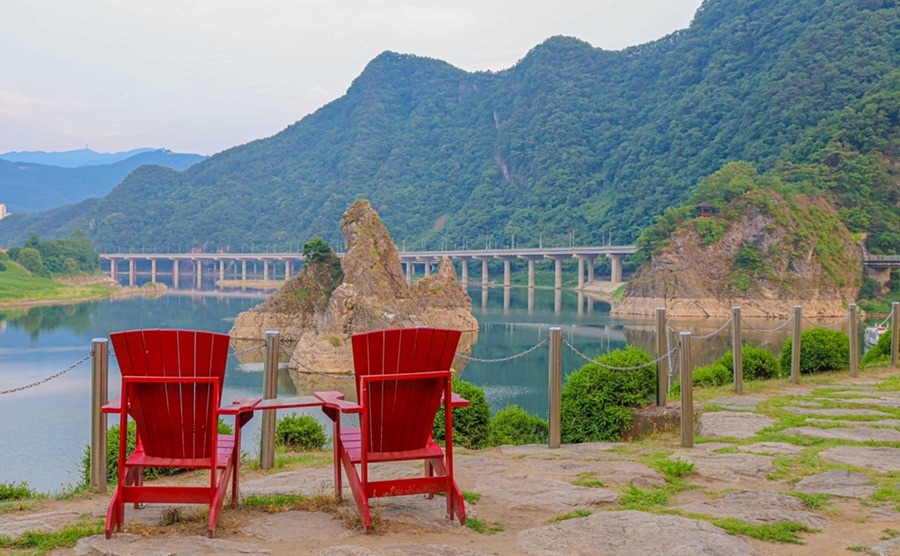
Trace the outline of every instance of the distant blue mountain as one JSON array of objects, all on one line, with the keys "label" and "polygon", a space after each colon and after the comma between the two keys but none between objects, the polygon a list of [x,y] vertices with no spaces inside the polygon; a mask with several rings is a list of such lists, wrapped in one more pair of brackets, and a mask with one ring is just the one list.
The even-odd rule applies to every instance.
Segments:
[{"label": "distant blue mountain", "polygon": [[32,151],[12,152],[0,154],[0,159],[15,162],[49,165],[67,168],[72,168],[86,166],[113,164],[143,153],[156,151],[159,149],[149,148],[141,148],[119,153],[99,153],[87,148],[83,149],[61,152]]},{"label": "distant blue mountain", "polygon": [[[137,167],[148,164],[158,165],[181,171],[206,158],[200,155],[174,153],[165,149],[137,149],[135,154],[113,163],[87,163],[78,167],[68,167],[6,160],[6,156],[28,154],[24,153],[10,153],[0,156],[0,203],[4,203],[10,213],[24,213],[42,211],[78,202],[89,198],[105,196]],[[117,156],[124,153],[108,155],[85,150],[66,153],[29,153],[33,155],[65,155],[78,152],[89,152],[99,156]]]}]

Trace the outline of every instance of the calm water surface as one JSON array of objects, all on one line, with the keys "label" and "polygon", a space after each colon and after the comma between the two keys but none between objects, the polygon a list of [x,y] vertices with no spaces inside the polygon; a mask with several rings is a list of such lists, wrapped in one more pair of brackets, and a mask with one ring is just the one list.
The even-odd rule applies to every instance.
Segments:
[{"label": "calm water surface", "polygon": [[[263,301],[265,293],[182,292],[172,291],[157,300],[138,298],[84,303],[76,305],[0,310],[0,392],[42,380],[72,365],[90,352],[92,338],[106,338],[112,331],[141,328],[191,328],[228,332],[235,316]],[[90,437],[90,360],[64,375],[26,390],[0,396],[0,483],[25,481],[40,492],[55,492],[80,482],[79,466]],[[550,326],[561,326],[565,339],[589,358],[625,346],[626,341],[655,354],[655,320],[610,317],[607,304],[567,291],[492,288],[486,291],[479,288],[469,290],[480,331],[471,356],[486,359],[504,358],[524,352],[548,336]],[[546,345],[526,356],[499,363],[470,362],[462,371],[462,378],[484,388],[494,412],[513,403],[546,418],[549,356]],[[225,403],[237,397],[260,397],[262,389],[262,364],[244,363],[229,357],[223,397]],[[713,338],[695,343],[695,364],[704,364],[722,355],[730,346],[730,328]],[[745,330],[745,340],[770,348],[778,356],[781,343],[790,332],[788,328],[781,334],[756,335]],[[725,321],[677,321],[678,328],[700,335],[712,332]],[[254,455],[258,450],[258,416],[244,430],[244,449]],[[563,347],[563,374],[581,367],[586,361],[569,348]],[[297,389],[284,368],[279,378],[279,397],[297,395]],[[114,356],[110,358],[110,398],[118,395],[120,378]],[[325,422],[317,409],[308,412]],[[768,329],[778,324],[761,322]]]}]

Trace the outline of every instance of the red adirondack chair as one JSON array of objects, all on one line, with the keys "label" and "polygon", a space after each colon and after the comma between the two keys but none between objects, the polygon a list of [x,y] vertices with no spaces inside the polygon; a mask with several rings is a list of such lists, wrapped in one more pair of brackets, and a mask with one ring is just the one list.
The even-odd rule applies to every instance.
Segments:
[{"label": "red adirondack chair", "polygon": [[[232,506],[238,501],[240,429],[252,417],[253,407],[260,400],[247,400],[225,407],[220,406],[229,341],[229,335],[202,331],[182,330],[134,330],[112,333],[110,337],[122,375],[121,397],[104,406],[103,412],[120,414],[118,484],[108,509],[105,533],[107,538],[123,524],[126,503],[169,503],[210,504],[208,534],[212,538],[220,514],[230,478],[232,486]],[[143,484],[144,467],[206,469],[210,471],[209,486],[148,486]],[[129,416],[136,422],[137,448],[130,454],[126,454],[126,427]],[[217,433],[218,417],[224,415],[235,416],[235,435],[221,435]]]},{"label": "red adirondack chair", "polygon": [[[469,402],[452,394],[450,369],[460,336],[460,331],[428,328],[408,328],[377,331],[354,335],[352,339],[353,357],[357,385],[358,403],[346,401],[340,392],[321,392],[315,394],[323,403],[323,410],[334,422],[335,496],[341,498],[341,465],[345,472],[365,528],[370,527],[369,498],[400,495],[446,493],[448,518],[456,517],[462,525],[466,521],[462,494],[453,477],[452,407],[467,406]],[[371,464],[405,460],[425,460],[425,476],[390,480],[369,480],[369,468]],[[432,438],[434,418],[442,402],[445,408],[445,445],[443,449]],[[341,413],[359,414],[360,428],[341,428]]]}]

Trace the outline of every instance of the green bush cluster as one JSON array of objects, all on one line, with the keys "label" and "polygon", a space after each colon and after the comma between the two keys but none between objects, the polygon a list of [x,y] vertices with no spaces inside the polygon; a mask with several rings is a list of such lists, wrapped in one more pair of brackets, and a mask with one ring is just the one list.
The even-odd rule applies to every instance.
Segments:
[{"label": "green bush cluster", "polygon": [[28,487],[27,483],[23,482],[18,483],[0,483],[0,502],[35,498],[39,496],[35,491]]},{"label": "green bush cluster", "polygon": [[[815,328],[802,332],[801,337],[800,360],[800,372],[804,374],[826,372],[849,368],[849,339],[842,333],[832,330],[821,328]],[[783,345],[781,361],[782,374],[790,375],[791,365],[792,339],[788,338]]]},{"label": "green bush cluster", "polygon": [[[115,485],[118,481],[119,437],[120,425],[114,425],[107,430],[106,463],[107,483]],[[90,485],[91,447],[89,443],[85,449],[81,464],[82,476],[82,483],[85,487]],[[149,468],[144,468],[144,476],[148,479],[155,479],[162,475],[173,475],[185,471],[185,469],[175,468]],[[127,453],[129,454],[136,448],[136,426],[134,421],[128,421],[126,432],[126,439]],[[229,435],[234,434],[233,428],[220,419],[218,425],[218,433]]]},{"label": "green bush cluster", "polygon": [[275,435],[276,444],[292,451],[309,451],[322,449],[329,440],[323,427],[314,417],[307,415],[287,415],[277,420]]},{"label": "green bush cluster", "polygon": [[[692,375],[693,381],[693,385],[697,387],[713,387],[721,385],[731,381],[734,373],[719,362],[716,362],[710,365],[695,367]],[[680,381],[676,381],[672,387],[672,394],[680,393]]]},{"label": "green bush cluster", "polygon": [[891,339],[892,333],[890,328],[880,336],[876,344],[868,349],[861,360],[861,365],[867,365],[876,362],[889,360],[891,356]]},{"label": "green bush cluster", "polygon": [[514,445],[547,443],[549,434],[549,426],[547,422],[536,415],[530,413],[516,405],[512,405],[498,412],[491,421],[491,445],[498,445],[510,444]]},{"label": "green bush cluster", "polygon": [[[597,358],[595,363],[588,364],[570,375],[562,391],[561,398],[562,442],[573,443],[605,441],[617,441],[623,432],[627,431],[631,423],[631,413],[628,407],[645,405],[655,390],[656,375],[651,356],[637,347],[628,346],[623,350],[615,350]],[[630,368],[637,367],[632,370],[615,370],[606,367]]]},{"label": "green bush cluster", "polygon": [[[744,380],[764,380],[781,376],[781,369],[778,361],[771,352],[763,348],[754,346],[745,343],[742,348],[742,375]],[[725,367],[733,375],[734,370],[733,357],[733,351],[729,350],[725,355],[715,362]]]},{"label": "green bush cluster", "polygon": [[[472,384],[453,377],[451,387],[452,391],[471,402],[469,406],[454,408],[452,416],[453,428],[453,441],[455,445],[462,446],[473,449],[479,449],[489,445],[491,438],[490,430],[491,418],[491,409],[484,394],[484,390]],[[436,415],[433,427],[433,434],[435,441],[445,441],[444,419],[446,414],[442,405]]]}]

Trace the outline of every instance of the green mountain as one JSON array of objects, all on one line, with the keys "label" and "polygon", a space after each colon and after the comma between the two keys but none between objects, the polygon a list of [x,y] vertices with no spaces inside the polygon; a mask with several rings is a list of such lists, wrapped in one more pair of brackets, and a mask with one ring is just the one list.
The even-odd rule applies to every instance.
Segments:
[{"label": "green mountain", "polygon": [[99,249],[254,249],[296,246],[317,235],[339,248],[338,224],[341,213],[359,198],[369,199],[398,242],[418,246],[506,244],[514,237],[517,246],[601,242],[612,232],[614,242],[634,241],[666,208],[688,201],[699,182],[731,161],[744,160],[765,171],[773,168],[813,131],[884,83],[900,64],[900,7],[892,0],[706,0],[688,28],[651,43],[619,51],[603,51],[573,38],[553,37],[535,48],[506,71],[468,73],[437,60],[386,52],[370,62],[345,95],[274,136],[227,150],[181,172],[149,166],[137,169],[106,197],[42,214],[15,216],[0,222],[0,246],[21,242],[30,230],[44,237],[67,236],[76,226],[86,229]]}]

